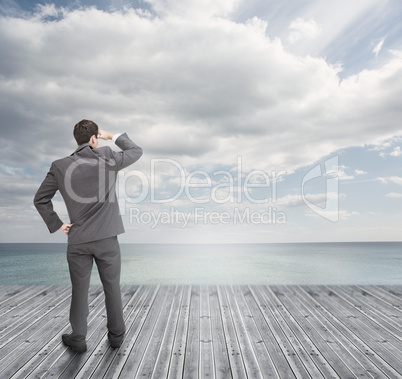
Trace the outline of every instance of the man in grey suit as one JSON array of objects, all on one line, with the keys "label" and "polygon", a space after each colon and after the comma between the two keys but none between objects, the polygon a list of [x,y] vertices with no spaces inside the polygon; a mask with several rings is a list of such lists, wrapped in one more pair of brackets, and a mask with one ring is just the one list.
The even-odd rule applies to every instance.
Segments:
[{"label": "man in grey suit", "polygon": [[[62,335],[63,343],[78,353],[86,351],[87,317],[89,313],[88,302],[88,292],[93,261],[95,260],[104,289],[107,318],[108,338],[112,348],[118,348],[123,341],[125,332],[120,289],[120,273],[121,265],[120,250],[117,235],[123,233],[124,229],[118,206],[115,187],[118,172],[138,160],[142,154],[142,149],[132,142],[126,134],[113,134],[99,129],[93,121],[83,120],[74,126],[74,134],[78,147],[70,156],[54,161],[45,179],[35,195],[34,204],[51,233],[59,230],[68,236],[67,256],[72,286],[72,293],[70,313],[71,334]],[[52,198],[58,190],[61,194],[67,207],[70,223],[63,222],[53,209]],[[122,151],[115,152],[109,147],[98,147],[98,139],[113,140]]]}]

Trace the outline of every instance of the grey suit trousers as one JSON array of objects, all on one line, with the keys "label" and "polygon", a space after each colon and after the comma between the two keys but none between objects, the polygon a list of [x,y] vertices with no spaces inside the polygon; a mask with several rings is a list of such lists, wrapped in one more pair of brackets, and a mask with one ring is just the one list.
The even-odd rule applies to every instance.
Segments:
[{"label": "grey suit trousers", "polygon": [[103,287],[105,295],[105,302],[107,317],[108,338],[112,342],[119,342],[124,336],[125,328],[122,310],[122,306],[120,286],[121,261],[119,244],[116,236],[100,240],[77,244],[69,244],[67,248],[67,256],[72,286],[72,295],[70,313],[70,322],[72,329],[71,338],[77,341],[84,341],[87,333],[87,318],[89,313],[88,300],[88,293],[93,262],[95,260]]}]

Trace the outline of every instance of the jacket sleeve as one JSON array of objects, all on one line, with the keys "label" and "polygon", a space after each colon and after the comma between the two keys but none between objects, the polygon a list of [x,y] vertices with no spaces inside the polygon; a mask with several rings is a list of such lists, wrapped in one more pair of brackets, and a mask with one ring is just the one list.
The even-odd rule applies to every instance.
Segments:
[{"label": "jacket sleeve", "polygon": [[57,179],[56,177],[54,168],[53,163],[45,179],[42,183],[34,197],[34,204],[36,208],[46,224],[50,232],[53,233],[60,229],[63,223],[57,214],[53,209],[53,205],[51,200],[54,196],[58,189]]},{"label": "jacket sleeve", "polygon": [[116,139],[115,144],[123,151],[117,152],[113,152],[117,165],[117,169],[119,170],[123,169],[137,161],[141,157],[143,153],[142,148],[138,146],[128,137],[125,132]]}]

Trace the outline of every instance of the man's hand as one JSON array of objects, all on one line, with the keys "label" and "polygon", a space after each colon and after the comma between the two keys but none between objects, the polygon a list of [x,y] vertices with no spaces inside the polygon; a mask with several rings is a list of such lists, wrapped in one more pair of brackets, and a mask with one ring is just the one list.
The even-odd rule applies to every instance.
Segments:
[{"label": "man's hand", "polygon": [[64,223],[60,228],[59,230],[65,234],[66,235],[68,235],[70,228],[73,225],[69,223]]},{"label": "man's hand", "polygon": [[111,140],[113,138],[114,134],[108,132],[100,129],[98,131],[98,138],[105,140]]}]

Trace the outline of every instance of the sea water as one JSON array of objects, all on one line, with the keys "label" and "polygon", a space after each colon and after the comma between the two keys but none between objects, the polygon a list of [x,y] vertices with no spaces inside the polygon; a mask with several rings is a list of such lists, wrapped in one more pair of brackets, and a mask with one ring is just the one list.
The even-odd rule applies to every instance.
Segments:
[{"label": "sea water", "polygon": [[[347,243],[295,243],[261,244],[204,244],[200,245],[168,244],[121,244],[122,267],[121,284],[269,284],[402,284],[402,242],[349,242]],[[0,284],[6,285],[23,284],[56,284],[63,285],[70,284],[65,244],[12,244],[2,243],[0,247]],[[100,284],[95,263],[90,284]]]}]

